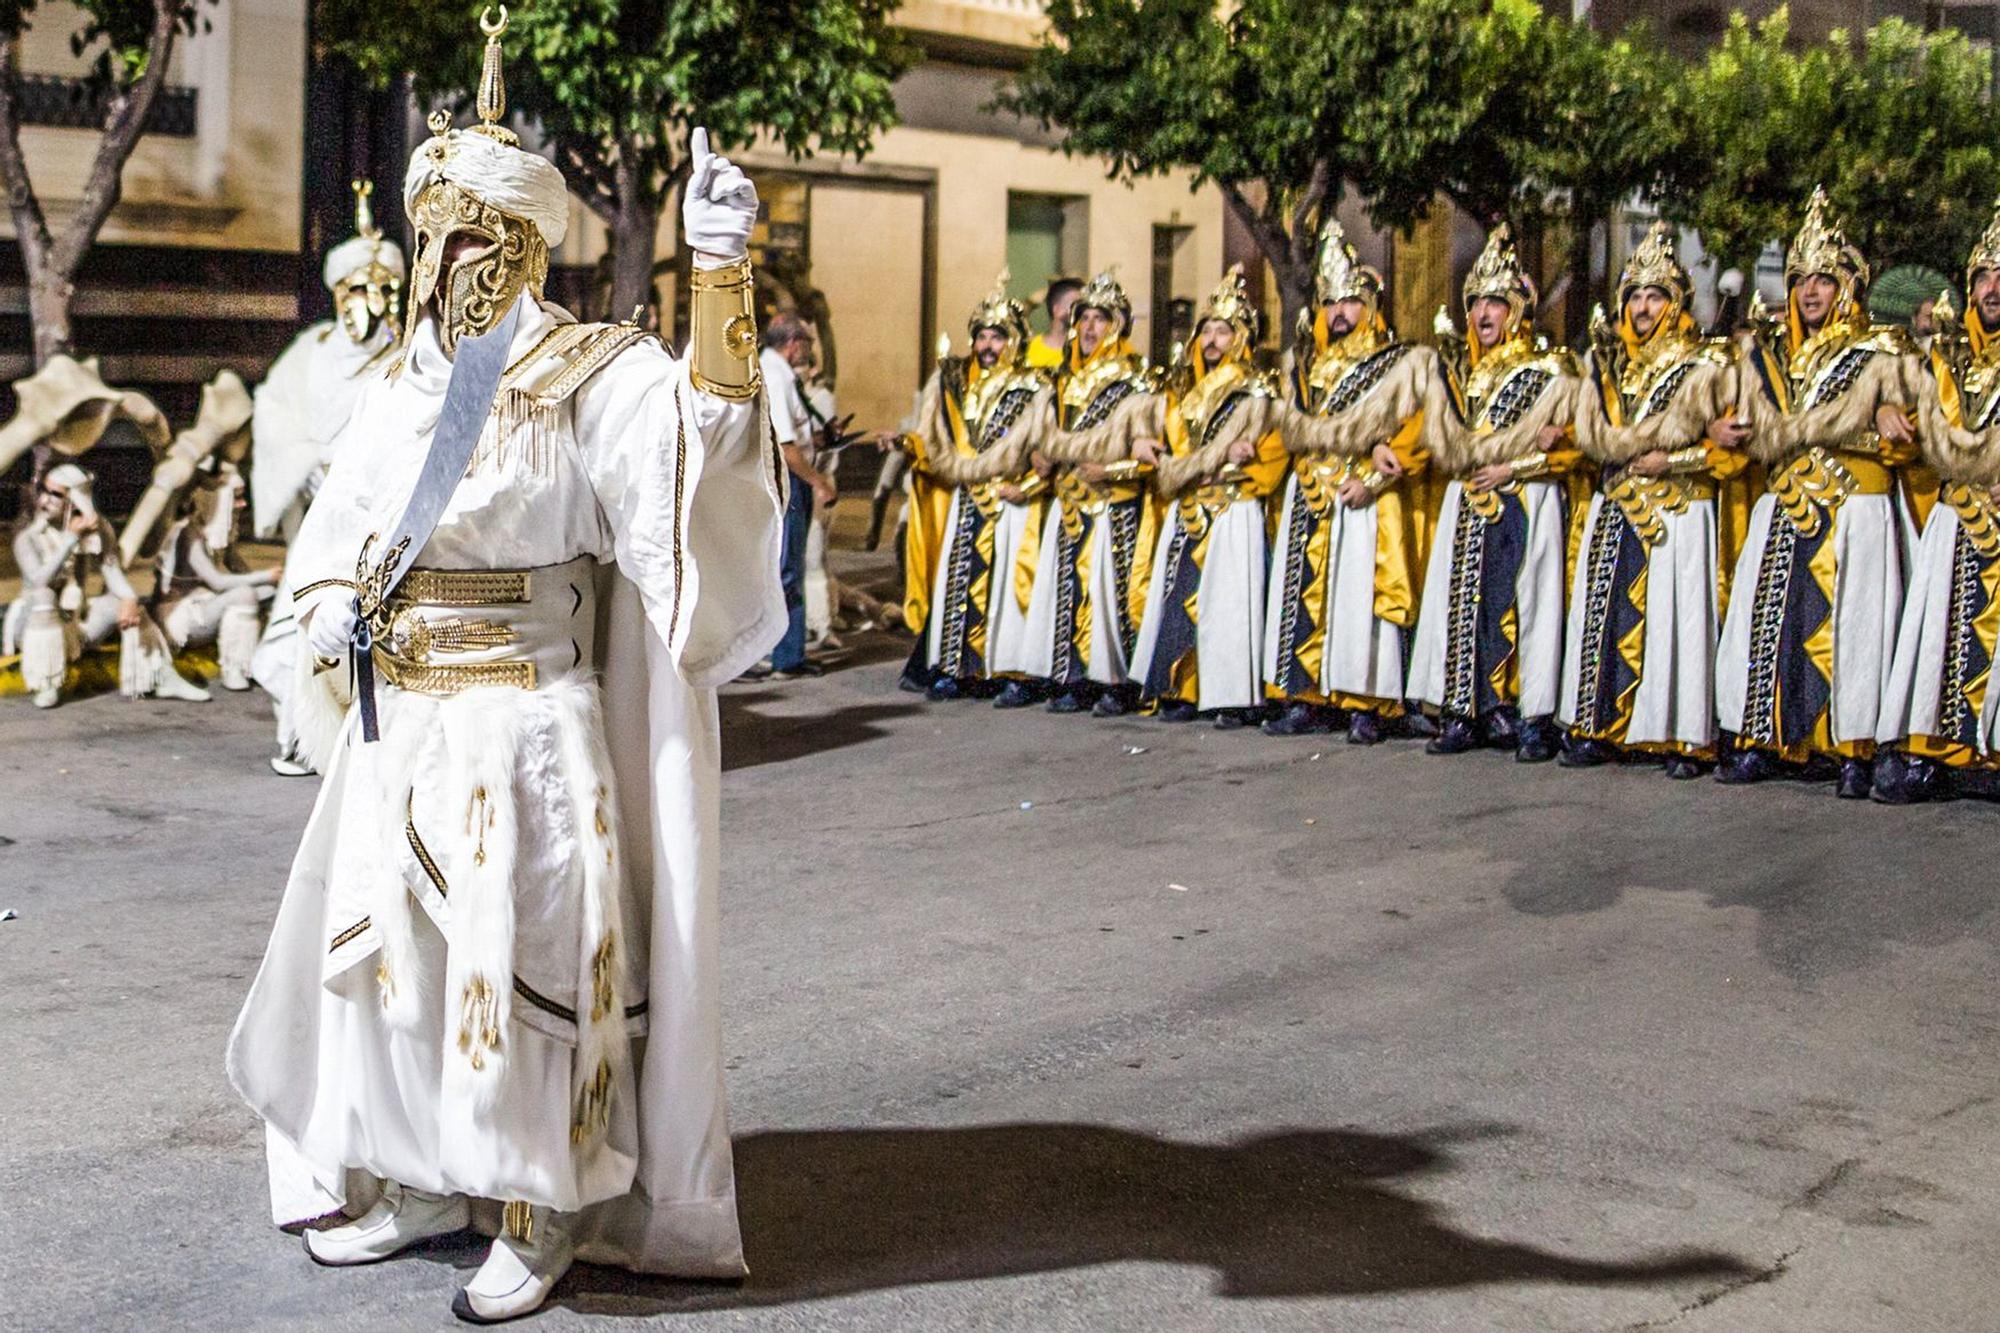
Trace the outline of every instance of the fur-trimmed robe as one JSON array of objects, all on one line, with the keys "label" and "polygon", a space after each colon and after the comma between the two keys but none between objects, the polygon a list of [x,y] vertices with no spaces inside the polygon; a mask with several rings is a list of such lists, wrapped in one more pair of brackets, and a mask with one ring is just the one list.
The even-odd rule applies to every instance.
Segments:
[{"label": "fur-trimmed robe", "polygon": [[[566,313],[524,294],[508,371],[480,446],[416,563],[432,570],[529,570],[535,628],[506,651],[538,664],[537,689],[488,684],[437,698],[378,682],[381,741],[365,743],[349,710],[286,885],[269,947],[228,1044],[230,1081],[267,1124],[276,1221],[310,1218],[345,1203],[365,1207],[381,1180],[576,1211],[580,1257],[649,1272],[726,1278],[743,1272],[723,1090],[717,950],[719,736],[713,688],[763,654],[785,626],[778,571],[782,472],[757,403],[728,403],[695,390],[686,365],[634,331],[577,326]],[[354,433],[299,534],[302,620],[352,593],[357,565],[397,523],[428,452],[452,368],[426,315],[397,374],[371,380],[356,410]]]},{"label": "fur-trimmed robe", "polygon": [[1814,753],[1863,760],[1872,753],[1902,610],[1906,556],[1915,539],[1915,511],[1903,469],[1916,460],[1916,449],[1889,444],[1876,433],[1875,412],[1884,405],[1916,410],[1928,381],[1912,343],[1900,330],[1834,327],[1794,381],[1783,348],[1751,343],[1741,377],[1754,458],[1770,466],[1770,488],[1753,509],[1718,652],[1717,706],[1720,725],[1747,745],[1799,762]]}]

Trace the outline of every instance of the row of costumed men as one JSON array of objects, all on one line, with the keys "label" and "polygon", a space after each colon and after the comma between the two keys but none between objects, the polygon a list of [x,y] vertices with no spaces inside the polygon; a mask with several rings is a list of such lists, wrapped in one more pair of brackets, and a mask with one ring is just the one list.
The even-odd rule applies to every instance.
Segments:
[{"label": "row of costumed men", "polygon": [[1492,234],[1464,284],[1464,334],[1440,313],[1436,348],[1399,339],[1381,314],[1382,281],[1331,223],[1320,237],[1313,304],[1282,372],[1260,371],[1252,358],[1259,322],[1239,270],[1215,288],[1171,367],[1150,370],[1129,344],[1130,301],[1109,274],[1084,286],[1059,365],[1032,355],[1023,308],[997,290],[969,318],[970,352],[941,361],[899,446],[913,457],[905,541],[906,619],[919,636],[902,684],[938,699],[991,696],[997,706],[1197,719],[1291,736],[1344,729],[1356,745],[1417,733],[1434,754],[1507,747],[1523,762],[1656,761],[1674,778],[1831,777],[1841,796],[1899,802],[2000,790],[1991,666],[2000,629],[2000,392],[2000,214],[1967,262],[1965,315],[1923,347],[1864,313],[1870,270],[1816,190],[1786,257],[1787,303],[1731,338],[1701,337],[1689,309],[1693,286],[1662,224],[1633,252],[1581,358],[1534,333],[1536,290],[1503,227]]}]

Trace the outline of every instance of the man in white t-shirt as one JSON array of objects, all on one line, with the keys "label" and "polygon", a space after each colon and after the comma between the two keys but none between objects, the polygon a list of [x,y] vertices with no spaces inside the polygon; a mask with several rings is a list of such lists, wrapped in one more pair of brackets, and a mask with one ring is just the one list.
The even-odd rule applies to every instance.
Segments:
[{"label": "man in white t-shirt", "polygon": [[815,501],[831,504],[836,494],[832,481],[813,466],[810,453],[813,430],[797,372],[814,358],[814,336],[806,323],[794,314],[780,313],[769,319],[760,356],[773,432],[792,477],[785,514],[781,577],[789,618],[788,629],[771,654],[772,676],[782,679],[821,674],[821,667],[807,660],[804,595],[805,559]]}]

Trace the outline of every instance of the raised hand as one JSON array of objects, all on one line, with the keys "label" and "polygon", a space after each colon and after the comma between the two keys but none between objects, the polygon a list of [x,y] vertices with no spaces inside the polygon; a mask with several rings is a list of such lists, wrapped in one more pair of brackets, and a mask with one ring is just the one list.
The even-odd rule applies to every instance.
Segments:
[{"label": "raised hand", "polygon": [[706,127],[696,127],[689,138],[690,173],[683,191],[683,232],[686,243],[694,251],[697,267],[716,268],[744,259],[759,207],[755,187],[738,166],[711,151]]}]

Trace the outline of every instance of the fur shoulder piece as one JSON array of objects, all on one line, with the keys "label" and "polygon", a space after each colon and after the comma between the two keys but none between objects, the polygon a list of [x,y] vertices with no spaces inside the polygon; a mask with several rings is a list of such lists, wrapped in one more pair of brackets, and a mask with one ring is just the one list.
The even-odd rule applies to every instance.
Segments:
[{"label": "fur shoulder piece", "polygon": [[1756,415],[1749,452],[1759,461],[1775,464],[1812,447],[1873,449],[1875,445],[1875,411],[1883,405],[1914,408],[1924,395],[1926,375],[1916,357],[1870,347],[1865,339],[1836,356],[1815,380],[1808,383],[1791,412],[1781,412],[1767,397]]},{"label": "fur shoulder piece", "polygon": [[1045,381],[997,439],[990,441],[984,449],[965,453],[947,445],[928,456],[925,469],[945,484],[959,486],[974,485],[1024,474],[1029,469],[1033,452],[1045,442],[1054,421],[1054,396]]},{"label": "fur shoulder piece", "polygon": [[1577,366],[1574,358],[1567,354],[1538,356],[1513,368],[1486,396],[1476,417],[1469,424],[1455,413],[1439,414],[1447,419],[1425,423],[1425,440],[1448,473],[1463,474],[1488,464],[1514,461],[1540,450],[1539,436],[1546,427],[1571,425],[1577,397]]},{"label": "fur shoulder piece", "polygon": [[1044,448],[1049,457],[1064,463],[1110,463],[1129,457],[1131,441],[1140,438],[1160,438],[1164,432],[1165,396],[1147,391],[1134,381],[1119,381],[1126,386],[1121,397],[1100,422],[1075,431],[1051,430]]},{"label": "fur shoulder piece", "polygon": [[1191,487],[1204,484],[1219,475],[1228,462],[1228,449],[1242,440],[1260,441],[1273,427],[1282,408],[1281,401],[1268,393],[1251,391],[1236,395],[1233,407],[1226,408],[1229,415],[1211,430],[1208,437],[1186,453],[1162,459],[1157,469],[1155,486],[1162,494],[1172,497]]},{"label": "fur shoulder piece", "polygon": [[1288,450],[1300,454],[1364,455],[1396,434],[1410,417],[1421,411],[1436,410],[1432,400],[1442,395],[1444,370],[1438,352],[1428,347],[1398,342],[1361,360],[1331,384],[1313,413],[1289,403],[1284,408],[1280,425]]},{"label": "fur shoulder piece", "polygon": [[1632,404],[1624,425],[1612,426],[1605,402],[1605,387],[1595,371],[1578,382],[1574,419],[1578,444],[1586,456],[1603,463],[1625,464],[1653,450],[1671,451],[1689,446],[1703,439],[1709,423],[1725,413],[1736,399],[1738,378],[1736,363],[1725,352],[1719,357],[1705,347],[1658,374]]}]

